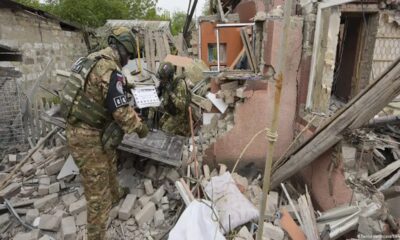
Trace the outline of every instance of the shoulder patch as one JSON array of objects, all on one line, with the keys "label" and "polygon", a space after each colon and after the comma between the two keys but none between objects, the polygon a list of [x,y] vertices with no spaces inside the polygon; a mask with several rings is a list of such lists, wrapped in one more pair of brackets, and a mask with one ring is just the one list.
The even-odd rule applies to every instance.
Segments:
[{"label": "shoulder patch", "polygon": [[106,99],[106,106],[109,112],[112,113],[119,108],[124,106],[129,105],[127,98],[124,93],[123,89],[124,85],[124,76],[120,72],[115,70],[111,75],[110,80],[109,86],[108,87],[108,91]]}]

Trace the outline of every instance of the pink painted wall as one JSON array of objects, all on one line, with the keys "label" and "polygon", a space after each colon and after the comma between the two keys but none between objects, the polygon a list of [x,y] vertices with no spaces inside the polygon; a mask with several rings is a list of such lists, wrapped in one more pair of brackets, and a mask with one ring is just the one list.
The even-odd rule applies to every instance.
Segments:
[{"label": "pink painted wall", "polygon": [[265,11],[264,2],[261,0],[243,0],[238,4],[234,10],[234,13],[238,13],[240,18],[240,22],[252,22],[250,19],[254,17],[258,11]]},{"label": "pink painted wall", "polygon": [[332,183],[332,197],[329,191],[329,171],[328,171],[331,160],[332,148],[323,154],[311,164],[300,172],[303,179],[309,188],[311,192],[312,198],[315,202],[320,210],[325,211],[335,207],[350,203],[351,199],[352,192],[350,188],[346,185],[345,180],[343,165],[341,161],[338,167],[332,171],[331,179]]},{"label": "pink painted wall", "polygon": [[[233,129],[218,139],[214,146],[214,151],[217,162],[223,162],[232,166],[242,150],[256,132],[270,126],[273,109],[274,99],[274,83],[268,83],[267,89],[254,91],[254,95],[248,99],[240,106],[236,107],[235,118],[235,125]],[[296,111],[297,91],[297,84],[296,79],[300,58],[302,46],[302,21],[298,18],[294,18],[290,29],[286,53],[286,62],[283,76],[284,76],[279,117],[278,140],[275,150],[275,158],[281,156],[286,150],[293,138]],[[281,42],[280,35],[283,25],[281,20],[273,20],[268,23],[268,36],[271,36],[265,44],[265,62],[277,68],[279,51]],[[265,135],[260,135],[249,148],[243,158],[242,165],[248,162],[255,162],[256,165],[262,168],[264,166],[265,158],[267,153],[266,148],[267,144]]]}]

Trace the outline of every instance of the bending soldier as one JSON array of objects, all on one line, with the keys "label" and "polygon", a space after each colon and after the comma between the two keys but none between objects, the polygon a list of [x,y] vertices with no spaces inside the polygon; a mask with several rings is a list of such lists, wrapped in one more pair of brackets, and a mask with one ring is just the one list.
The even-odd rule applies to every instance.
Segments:
[{"label": "bending soldier", "polygon": [[168,133],[173,134],[184,136],[189,136],[190,132],[188,109],[190,102],[190,93],[187,88],[186,83],[183,77],[174,78],[175,69],[171,63],[167,62],[160,64],[157,75],[161,79],[160,86],[160,92],[162,99],[162,106],[164,113],[160,120],[160,126],[162,130]]}]

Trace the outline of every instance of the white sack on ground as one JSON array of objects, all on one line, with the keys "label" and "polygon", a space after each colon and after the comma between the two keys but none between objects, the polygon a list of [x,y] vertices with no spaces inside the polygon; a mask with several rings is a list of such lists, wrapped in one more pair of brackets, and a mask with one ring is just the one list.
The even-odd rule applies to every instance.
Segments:
[{"label": "white sack on ground", "polygon": [[201,202],[194,200],[185,210],[174,227],[170,232],[168,240],[225,240],[225,238],[219,229],[217,218],[213,212],[211,208],[211,203],[206,201]]},{"label": "white sack on ground", "polygon": [[206,185],[205,190],[210,199],[213,201],[220,217],[220,221],[223,227],[223,230],[227,232],[254,219],[258,219],[259,213],[255,206],[240,192],[229,172],[227,172],[222,175],[211,178],[210,182]]}]

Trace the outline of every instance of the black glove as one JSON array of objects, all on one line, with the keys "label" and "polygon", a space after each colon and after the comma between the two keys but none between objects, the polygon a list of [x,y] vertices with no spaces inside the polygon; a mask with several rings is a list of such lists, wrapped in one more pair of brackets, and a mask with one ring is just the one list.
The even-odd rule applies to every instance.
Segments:
[{"label": "black glove", "polygon": [[140,127],[139,127],[137,131],[136,131],[139,137],[139,138],[143,138],[147,136],[149,131],[149,130],[146,124],[142,123]]}]

